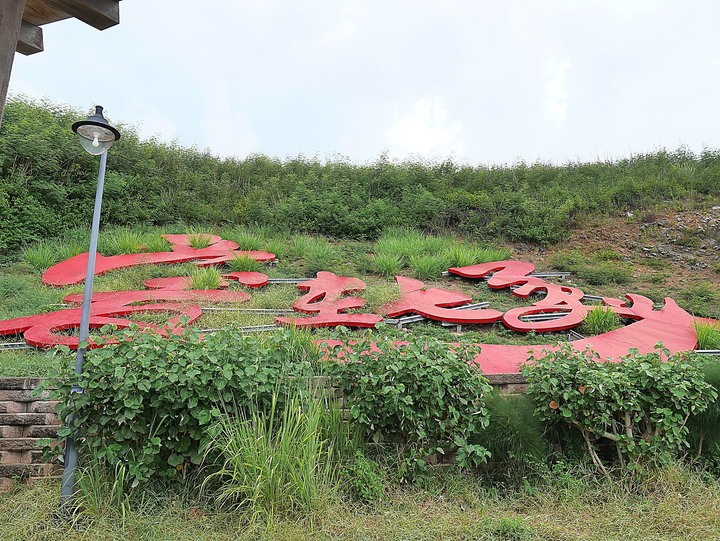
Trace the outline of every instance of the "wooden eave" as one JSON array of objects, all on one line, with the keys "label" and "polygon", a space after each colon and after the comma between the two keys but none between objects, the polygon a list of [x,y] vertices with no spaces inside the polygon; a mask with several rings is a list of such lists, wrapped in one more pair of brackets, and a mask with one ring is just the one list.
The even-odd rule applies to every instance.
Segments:
[{"label": "wooden eave", "polygon": [[16,49],[16,51],[26,55],[37,53],[43,50],[43,42],[41,26],[47,24],[71,18],[75,18],[99,30],[103,30],[119,24],[119,0],[26,0],[22,20],[22,26]]}]

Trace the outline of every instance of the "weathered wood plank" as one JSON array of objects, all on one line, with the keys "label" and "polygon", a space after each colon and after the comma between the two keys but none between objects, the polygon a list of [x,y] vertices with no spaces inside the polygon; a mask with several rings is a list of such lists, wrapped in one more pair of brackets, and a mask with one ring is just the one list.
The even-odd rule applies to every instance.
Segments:
[{"label": "weathered wood plank", "polygon": [[42,29],[38,26],[23,21],[20,30],[16,50],[18,52],[25,55],[30,55],[44,51],[43,36]]},{"label": "weathered wood plank", "polygon": [[18,37],[22,21],[22,17],[25,4],[25,0],[17,0],[10,2],[6,1],[0,2],[0,125],[8,89],[10,76]]},{"label": "weathered wood plank", "polygon": [[119,0],[43,0],[50,6],[57,8],[70,15],[90,25],[99,30],[103,30],[113,26],[119,24]]},{"label": "weathered wood plank", "polygon": [[69,15],[57,8],[49,5],[43,0],[26,0],[25,7],[23,14],[23,21],[27,22],[34,25],[39,26],[50,23],[69,18]]}]

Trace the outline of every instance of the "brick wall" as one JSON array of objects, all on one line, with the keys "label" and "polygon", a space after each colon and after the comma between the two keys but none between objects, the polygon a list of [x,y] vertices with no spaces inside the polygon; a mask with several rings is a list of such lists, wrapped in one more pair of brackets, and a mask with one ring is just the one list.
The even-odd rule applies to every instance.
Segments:
[{"label": "brick wall", "polygon": [[56,436],[59,422],[54,412],[55,403],[42,396],[36,397],[33,392],[42,380],[30,378],[0,378],[0,490],[8,490],[15,481],[31,482],[35,479],[58,474],[58,466],[44,463],[41,450],[38,445],[40,438],[51,438]]}]

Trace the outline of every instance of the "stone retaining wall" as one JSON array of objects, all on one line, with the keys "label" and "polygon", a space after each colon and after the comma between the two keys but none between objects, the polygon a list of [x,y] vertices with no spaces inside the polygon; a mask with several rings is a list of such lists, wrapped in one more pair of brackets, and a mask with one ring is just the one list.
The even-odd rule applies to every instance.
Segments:
[{"label": "stone retaining wall", "polygon": [[[42,380],[35,378],[0,378],[0,491],[9,490],[15,481],[30,482],[43,477],[60,475],[59,465],[45,463],[39,445],[40,439],[56,437],[60,422],[54,412],[54,408],[57,403],[49,400],[46,395],[35,396],[34,391]],[[523,393],[527,386],[524,378],[519,374],[495,374],[486,376],[491,384],[504,393]]]},{"label": "stone retaining wall", "polygon": [[34,390],[42,380],[33,378],[0,378],[0,490],[8,490],[16,480],[28,482],[44,477],[58,474],[58,466],[45,463],[39,445],[40,438],[55,438],[60,422],[54,412],[55,402],[48,400],[47,396],[34,396]]}]

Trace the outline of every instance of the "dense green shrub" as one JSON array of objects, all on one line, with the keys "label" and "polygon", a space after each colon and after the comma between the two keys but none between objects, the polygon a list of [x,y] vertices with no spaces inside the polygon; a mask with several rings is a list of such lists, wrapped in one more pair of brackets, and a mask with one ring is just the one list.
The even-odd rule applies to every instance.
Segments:
[{"label": "dense green shrub", "polygon": [[[236,416],[247,414],[250,410],[269,411],[275,402],[281,410],[290,385],[296,385],[298,379],[309,376],[311,366],[318,356],[310,337],[298,332],[284,331],[267,336],[253,336],[228,328],[201,339],[197,332],[191,331],[165,338],[153,332],[142,332],[136,329],[125,331],[121,343],[88,351],[83,377],[75,376],[71,356],[62,357],[66,362],[62,369],[48,380],[53,397],[62,401],[58,414],[65,420],[70,413],[76,414],[72,423],[58,431],[61,438],[74,434],[80,449],[112,464],[122,462],[128,464],[128,476],[137,484],[155,476],[175,478],[202,461],[201,449],[210,436],[207,428],[224,413]],[[66,402],[74,385],[82,387],[83,393],[72,393],[72,402]]]},{"label": "dense green shrub", "polygon": [[385,495],[385,485],[384,474],[379,464],[365,455],[362,450],[358,449],[354,457],[345,467],[344,479],[349,489],[350,495],[357,501],[365,503],[370,503],[384,499]]},{"label": "dense green shrub", "polygon": [[[120,126],[123,135],[109,155],[102,219],[104,226],[138,224],[171,226],[228,224],[278,226],[294,232],[307,232],[347,238],[372,239],[391,227],[411,227],[426,231],[452,231],[482,239],[501,239],[547,244],[564,240],[570,229],[588,216],[637,209],[665,201],[686,201],[690,196],[720,193],[720,160],[718,151],[706,150],[697,157],[683,148],[673,152],[660,151],[613,162],[556,165],[519,163],[512,166],[460,166],[448,160],[438,163],[412,161],[392,162],[383,156],[370,164],[353,164],[342,161],[326,162],[301,157],[284,160],[254,154],[244,159],[219,159],[206,152],[151,140],[142,142],[131,126]],[[71,123],[84,117],[83,113],[49,103],[13,98],[7,103],[0,136],[0,249],[13,257],[28,244],[90,223],[99,162],[80,149],[70,129]]]},{"label": "dense green shrub", "polygon": [[465,467],[475,466],[486,460],[488,453],[482,445],[470,443],[469,439],[489,422],[485,400],[491,388],[478,369],[470,364],[476,353],[476,348],[462,345],[450,350],[446,343],[435,340],[421,341],[404,345],[395,345],[389,340],[379,341],[373,353],[371,341],[353,342],[351,350],[336,349],[335,353],[344,356],[343,362],[328,365],[328,371],[341,391],[351,421],[362,431],[364,438],[377,442],[388,442],[408,445],[411,449],[410,461],[414,464],[423,464],[423,458],[434,453],[457,453],[456,462]]},{"label": "dense green shrub", "polygon": [[[693,455],[712,467],[716,473],[720,475],[720,401],[717,397],[704,411],[691,416],[688,422],[688,427],[690,431],[690,438]],[[702,369],[705,381],[720,391],[720,360],[710,357],[702,363]]]},{"label": "dense green shrub", "polygon": [[580,431],[595,465],[604,472],[605,469],[596,449],[597,441],[604,440],[614,443],[619,462],[631,469],[641,469],[645,466],[667,464],[676,456],[689,446],[687,422],[690,416],[700,414],[718,397],[717,391],[705,381],[700,364],[686,355],[672,355],[660,346],[654,353],[640,354],[634,349],[616,362],[601,363],[598,355],[590,350],[577,351],[569,344],[563,344],[558,350],[547,352],[541,357],[532,357],[522,372],[527,376],[529,385],[527,393],[536,402],[538,414],[548,421],[562,423]]}]

